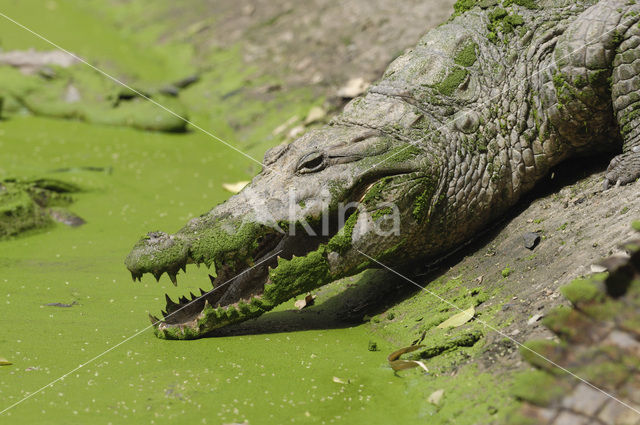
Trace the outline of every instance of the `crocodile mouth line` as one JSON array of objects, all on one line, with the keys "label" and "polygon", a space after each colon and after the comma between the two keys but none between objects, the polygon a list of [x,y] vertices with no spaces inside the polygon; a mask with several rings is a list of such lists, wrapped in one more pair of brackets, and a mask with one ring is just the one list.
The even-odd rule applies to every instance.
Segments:
[{"label": "crocodile mouth line", "polygon": [[[263,307],[269,304],[263,297],[266,286],[272,284],[269,276],[271,271],[277,269],[280,259],[289,260],[306,255],[315,250],[338,231],[334,229],[329,236],[289,235],[278,233],[271,233],[265,236],[251,257],[250,265],[237,272],[238,266],[234,260],[214,264],[216,276],[208,274],[212,288],[208,291],[201,289],[199,295],[192,293],[175,301],[165,294],[166,306],[161,312],[161,318],[149,314],[149,318],[153,326],[160,332],[168,328],[197,328],[198,322],[209,307],[218,311],[221,317],[229,317],[229,311],[234,310],[240,312],[247,306]],[[186,263],[178,269],[186,273],[186,264],[212,266],[205,261],[196,261],[188,255]],[[166,271],[173,283],[177,286],[178,270]],[[164,272],[154,272],[153,274],[158,281]],[[141,274],[132,274],[134,280],[141,280]],[[220,326],[227,324],[220,322]]]},{"label": "crocodile mouth line", "polygon": [[[216,276],[209,274],[211,288],[207,291],[200,288],[200,294],[196,295],[192,292],[186,296],[181,296],[176,302],[165,293],[166,307],[161,311],[162,319],[149,314],[150,321],[159,331],[171,327],[194,326],[208,307],[227,310],[232,307],[238,309],[240,303],[260,303],[265,286],[269,283],[269,270],[276,267],[278,263],[278,258],[291,258],[292,254],[287,253],[283,245],[286,239],[285,235],[271,234],[265,237],[251,257],[251,264],[242,268],[232,260],[213,263]],[[199,268],[203,263],[208,269],[213,264],[204,260],[197,261],[188,255],[186,262],[180,268],[185,274],[187,264],[194,264]],[[166,271],[173,284],[177,287],[178,275],[178,270]],[[158,282],[164,271],[152,273]],[[134,280],[141,280],[141,275],[131,274]],[[238,268],[242,269],[236,272]]]},{"label": "crocodile mouth line", "polygon": [[[268,272],[272,265],[277,266],[277,257],[284,251],[280,249],[263,257],[251,267],[244,270],[236,275],[221,281],[226,277],[222,273],[217,277],[208,274],[212,287],[208,292],[200,288],[201,295],[197,295],[191,292],[189,297],[181,296],[176,303],[165,293],[166,306],[162,313],[162,319],[149,314],[150,322],[160,330],[171,327],[187,325],[198,319],[200,314],[209,306],[216,308],[238,307],[239,302],[250,303],[261,299],[265,285],[269,283]],[[235,281],[245,282],[249,279],[253,280],[253,286],[248,294],[241,294],[239,299],[235,301],[231,300]]]},{"label": "crocodile mouth line", "polygon": [[[166,304],[160,318],[149,313],[151,323],[159,333],[169,337],[176,331],[182,336],[185,332],[196,332],[201,335],[223,326],[257,316],[273,308],[273,300],[264,297],[265,291],[268,285],[277,285],[279,282],[272,282],[271,277],[280,264],[280,259],[290,261],[298,257],[304,257],[318,249],[321,244],[327,244],[341,229],[357,208],[353,208],[343,212],[345,216],[340,221],[336,212],[330,215],[328,222],[328,229],[319,232],[315,225],[311,227],[315,233],[310,234],[302,230],[293,234],[272,230],[262,235],[252,253],[212,253],[203,257],[192,252],[190,247],[185,249],[184,260],[176,261],[162,268],[148,268],[144,271],[130,268],[133,280],[141,280],[142,275],[146,273],[152,274],[158,282],[163,274],[167,273],[172,282],[176,287],[180,270],[186,274],[188,264],[194,264],[199,267],[203,264],[208,268],[213,267],[215,276],[209,273],[211,290],[200,289],[200,294],[191,293],[175,301],[165,293]],[[352,194],[359,200],[374,186],[372,182],[363,182]],[[153,232],[148,237],[155,238],[163,237],[168,240],[174,240],[174,236]],[[165,332],[173,329],[169,334]]]}]

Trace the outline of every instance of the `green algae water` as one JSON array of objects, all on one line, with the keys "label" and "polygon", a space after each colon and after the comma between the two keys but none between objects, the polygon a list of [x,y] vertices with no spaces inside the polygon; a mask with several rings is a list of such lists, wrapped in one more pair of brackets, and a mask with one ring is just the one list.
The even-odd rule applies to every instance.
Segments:
[{"label": "green algae water", "polygon": [[[164,305],[164,292],[175,297],[207,283],[206,271],[190,270],[175,289],[167,279],[157,283],[153,279],[134,284],[123,264],[123,258],[141,233],[160,228],[173,230],[228,197],[220,184],[249,178],[256,164],[203,133],[165,134],[28,116],[12,116],[0,123],[0,178],[15,176],[49,176],[78,184],[83,190],[69,208],[88,222],[79,229],[61,225],[0,242],[1,319],[0,353],[14,364],[0,368],[0,397],[3,409],[120,343],[116,348],[0,416],[0,423],[65,424],[105,423],[286,423],[300,421],[318,423],[371,421],[371,414],[386,423],[394,420],[404,386],[385,365],[385,354],[366,350],[369,338],[364,327],[214,338],[188,342],[159,341],[148,327],[147,310],[156,315]],[[187,75],[189,53],[184,51],[176,58],[170,48],[161,52],[130,48],[132,40],[115,31],[93,14],[71,2],[48,2],[48,12],[38,15],[29,13],[29,4],[2,1],[2,12],[89,59],[116,59],[114,68],[154,82]],[[3,49],[52,48],[27,32],[7,22],[1,22]],[[199,118],[213,133],[231,139],[234,135],[219,114],[224,106],[201,104]],[[311,99],[300,96],[297,103],[274,119],[285,119],[298,108],[309,108]],[[211,89],[222,92],[242,83],[237,75],[230,74],[233,79]],[[259,155],[270,145],[268,140],[253,147],[252,155]],[[112,172],[87,171],[84,167],[99,167]],[[67,308],[46,305],[53,303],[73,305]],[[278,123],[264,122],[265,130]],[[69,172],[52,172],[67,167]],[[220,60],[234,60],[229,54]]]},{"label": "green algae water", "polygon": [[[0,350],[14,365],[0,368],[0,387],[3,402],[9,405],[147,327],[146,310],[156,314],[163,305],[163,292],[175,297],[208,282],[205,272],[191,267],[175,289],[166,278],[159,283],[150,278],[134,284],[121,261],[140,231],[157,228],[173,228],[225,197],[219,188],[220,178],[239,178],[231,168],[215,165],[239,163],[234,153],[197,134],[179,136],[143,133],[134,130],[93,126],[76,122],[26,117],[3,122],[0,146],[4,156],[3,175],[36,174],[63,167],[106,166],[113,168],[112,174],[87,171],[52,174],[85,188],[76,198],[70,209],[88,221],[86,225],[76,229],[60,226],[0,243],[3,328]],[[186,342],[159,341],[149,329],[6,413],[0,423],[19,421],[30,423],[85,423],[99,416],[106,423],[165,423],[170,419],[208,423],[232,422],[281,423],[294,419],[319,422],[364,416],[369,409],[377,411],[395,398],[388,395],[403,391],[403,385],[385,365],[385,353],[367,351],[368,335],[365,327],[217,338]],[[50,307],[48,303],[75,303],[71,308]],[[345,383],[333,382],[335,376]]]},{"label": "green algae water", "polygon": [[[88,223],[75,229],[59,224],[0,242],[0,354],[13,364],[0,367],[0,410],[5,409],[62,376],[57,382],[0,415],[0,424],[39,424],[242,423],[257,424],[316,423],[384,424],[393,423],[446,423],[452,417],[459,423],[486,422],[505,395],[499,379],[468,368],[457,373],[468,377],[460,387],[448,374],[436,377],[412,370],[397,376],[387,365],[387,354],[410,341],[392,341],[375,337],[378,351],[368,351],[373,333],[370,324],[284,332],[278,326],[259,334],[209,338],[193,341],[167,341],[156,338],[148,327],[147,312],[157,315],[164,306],[164,292],[175,298],[200,288],[209,289],[207,271],[191,265],[176,289],[165,275],[158,284],[149,276],[134,284],[122,261],[137,239],[148,231],[162,229],[172,232],[230,195],[222,190],[222,183],[247,180],[260,169],[256,163],[194,128],[183,134],[144,132],[128,128],[41,117],[16,113],[0,121],[0,177],[50,177],[73,183],[83,189],[68,208]],[[114,24],[120,19],[147,11],[139,2],[132,2],[129,9],[107,9],[99,2],[50,1],[46,2],[1,0],[0,11],[112,73],[151,87],[194,73],[193,56],[190,46],[170,43],[151,48],[147,46],[160,30],[155,27],[133,35]],[[238,52],[233,49],[215,52],[207,59],[218,65],[202,75],[202,82],[180,93],[194,122],[259,160],[266,149],[280,141],[271,135],[272,130],[295,114],[303,115],[320,101],[304,90],[294,90],[259,101],[224,97],[250,83]],[[35,48],[49,51],[52,46],[6,20],[0,20],[0,43],[4,50]],[[268,323],[272,316],[295,318],[292,300],[259,319]],[[436,389],[445,389],[449,403],[442,409],[425,401]],[[320,306],[330,297],[318,297]]]}]

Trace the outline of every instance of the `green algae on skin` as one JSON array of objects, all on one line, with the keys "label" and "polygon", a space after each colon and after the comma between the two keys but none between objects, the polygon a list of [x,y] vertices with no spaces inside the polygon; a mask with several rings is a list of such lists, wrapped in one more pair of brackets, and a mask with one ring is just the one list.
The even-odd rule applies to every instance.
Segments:
[{"label": "green algae on skin", "polygon": [[299,294],[316,288],[332,280],[331,275],[326,257],[327,253],[327,249],[322,244],[318,249],[302,257],[296,257],[289,260],[278,258],[278,267],[269,271],[269,279],[278,284],[272,284],[266,283],[264,291],[263,298],[273,306],[277,305],[291,298],[291,294]]},{"label": "green algae on skin", "polygon": [[327,244],[327,248],[330,250],[341,254],[347,251],[351,247],[352,243],[353,230],[354,230],[359,215],[359,211],[353,212],[346,221],[343,227],[339,230],[337,234],[332,237]]},{"label": "green algae on skin", "polygon": [[469,67],[473,65],[477,60],[477,55],[476,51],[478,47],[476,43],[469,43],[462,48],[456,55],[454,58],[454,62],[459,65],[465,67]]},{"label": "green algae on skin", "polygon": [[[63,218],[63,215],[76,218],[76,223],[82,224],[83,220],[57,207],[69,205],[72,201],[69,194],[80,190],[78,186],[64,181],[49,178],[21,179],[13,177],[0,180],[0,239],[16,235],[28,231],[44,230],[52,226],[53,222],[51,216]],[[73,220],[67,223],[72,224]]]},{"label": "green algae on skin", "polygon": [[451,96],[455,91],[466,79],[469,73],[468,70],[455,66],[440,83],[436,84],[435,88],[442,94],[446,96]]}]

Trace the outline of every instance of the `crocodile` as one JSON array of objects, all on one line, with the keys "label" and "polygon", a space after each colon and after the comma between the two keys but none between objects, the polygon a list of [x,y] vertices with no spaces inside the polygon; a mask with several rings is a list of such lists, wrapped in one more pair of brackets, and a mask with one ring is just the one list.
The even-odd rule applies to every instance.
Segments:
[{"label": "crocodile", "polygon": [[556,166],[567,159],[595,155],[613,157],[605,174],[604,188],[634,182],[640,175],[640,7],[634,0],[501,0],[459,0],[449,21],[423,35],[417,45],[397,57],[366,93],[348,103],[327,125],[309,131],[291,143],[277,146],[265,152],[262,171],[240,192],[207,213],[193,219],[174,234],[152,231],[136,243],[124,262],[135,280],[150,272],[158,280],[165,272],[175,284],[180,270],[186,272],[186,264],[213,266],[212,290],[174,301],[168,297],[162,320],[150,315],[157,336],[169,339],[191,339],[211,334],[215,329],[256,317],[291,298],[336,280],[383,264],[397,270],[444,256],[499,219]]},{"label": "crocodile", "polygon": [[29,179],[21,178],[7,178],[0,180],[0,240],[16,236],[23,233],[40,229],[44,229],[52,225],[54,221],[59,222],[71,227],[77,227],[85,224],[85,220],[65,208],[74,201],[71,194],[81,191],[80,187],[74,184],[60,180],[42,177]]}]

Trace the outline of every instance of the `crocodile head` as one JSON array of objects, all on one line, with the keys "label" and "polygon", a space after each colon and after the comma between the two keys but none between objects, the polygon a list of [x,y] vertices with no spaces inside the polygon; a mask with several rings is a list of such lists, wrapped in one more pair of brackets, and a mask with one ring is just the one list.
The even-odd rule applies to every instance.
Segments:
[{"label": "crocodile head", "polygon": [[[400,246],[400,224],[405,218],[403,205],[389,202],[393,199],[415,199],[416,184],[425,169],[423,151],[372,130],[337,125],[308,133],[293,143],[278,146],[266,152],[263,171],[238,194],[199,217],[193,219],[175,234],[151,231],[135,245],[125,262],[135,281],[148,273],[159,279],[166,272],[175,285],[179,272],[186,272],[189,264],[211,266],[213,288],[199,296],[183,297],[176,304],[168,297],[163,319],[151,318],[159,338],[187,339],[200,337],[217,328],[257,316],[292,297],[366,268],[368,261],[359,251],[381,258],[382,254],[392,255]],[[386,158],[390,159],[374,167]]]},{"label": "crocodile head", "polygon": [[[478,47],[464,27],[445,25],[426,35],[419,47],[397,58],[382,78],[364,97],[353,100],[329,125],[307,133],[290,144],[277,146],[266,153],[263,169],[242,192],[189,223],[174,235],[154,231],[139,241],[125,261],[135,280],[147,272],[158,278],[166,272],[175,284],[177,274],[189,264],[204,264],[212,268],[212,290],[175,303],[168,298],[163,319],[152,318],[158,336],[166,338],[197,338],[223,326],[252,318],[293,297],[345,276],[353,275],[380,262],[391,267],[399,267],[419,259],[436,256],[457,246],[499,210],[490,206],[489,191],[475,195],[470,191],[481,187],[483,173],[477,171],[486,161],[463,156],[465,137],[478,129],[479,115],[471,112],[451,125],[445,123],[455,103],[460,111],[472,108],[485,86],[472,74],[481,64],[475,53]],[[428,112],[414,106],[413,99],[434,100]],[[459,80],[450,76],[459,74],[462,66],[466,67]],[[469,57],[459,61],[460,52],[466,52]]]}]

